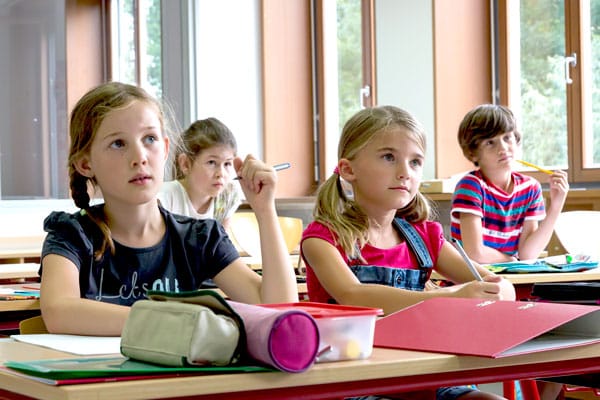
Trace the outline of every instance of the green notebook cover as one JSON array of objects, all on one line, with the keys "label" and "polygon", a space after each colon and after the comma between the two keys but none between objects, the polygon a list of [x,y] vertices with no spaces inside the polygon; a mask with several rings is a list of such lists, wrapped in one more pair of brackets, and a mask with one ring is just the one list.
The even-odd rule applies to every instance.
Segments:
[{"label": "green notebook cover", "polygon": [[217,366],[167,367],[133,360],[122,357],[107,357],[55,359],[24,361],[8,361],[4,363],[5,366],[25,374],[55,380],[81,378],[126,376],[143,375],[217,373],[262,372],[275,371],[275,369],[261,366],[243,365]]}]

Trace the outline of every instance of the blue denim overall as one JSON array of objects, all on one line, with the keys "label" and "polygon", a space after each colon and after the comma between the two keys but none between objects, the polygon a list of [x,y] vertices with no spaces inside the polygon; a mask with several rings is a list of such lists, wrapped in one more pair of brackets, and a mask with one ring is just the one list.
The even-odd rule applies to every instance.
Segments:
[{"label": "blue denim overall", "polygon": [[[394,218],[394,225],[399,232],[403,235],[407,244],[415,255],[419,264],[419,270],[365,265],[352,265],[350,267],[361,283],[372,283],[386,285],[409,290],[422,291],[433,264],[430,254],[422,238],[413,226],[405,220],[400,218]],[[474,389],[468,386],[456,386],[454,387],[444,387],[436,389],[436,400],[453,400],[461,396],[474,390]],[[347,398],[344,400],[389,400],[384,396],[378,396],[364,396]]]},{"label": "blue denim overall", "polygon": [[[405,220],[400,218],[394,218],[394,226],[405,239],[406,243],[415,255],[419,263],[419,269],[410,269],[365,265],[351,265],[350,268],[361,283],[369,283],[385,285],[403,289],[418,291],[422,291],[427,280],[433,264],[429,251],[422,238],[413,226]],[[350,262],[357,260],[351,259]]]}]

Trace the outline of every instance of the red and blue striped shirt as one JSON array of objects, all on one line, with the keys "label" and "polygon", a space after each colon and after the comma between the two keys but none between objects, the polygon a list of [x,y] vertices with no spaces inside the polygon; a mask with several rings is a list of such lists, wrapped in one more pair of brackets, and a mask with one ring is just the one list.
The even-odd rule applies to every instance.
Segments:
[{"label": "red and blue striped shirt", "polygon": [[509,255],[517,255],[519,238],[525,220],[543,220],[545,216],[545,207],[540,183],[531,177],[512,171],[512,179],[514,184],[512,193],[507,193],[487,180],[478,169],[467,174],[458,182],[452,198],[451,219],[451,237],[461,241],[460,224],[460,213],[467,213],[476,215],[482,218],[483,244]]}]

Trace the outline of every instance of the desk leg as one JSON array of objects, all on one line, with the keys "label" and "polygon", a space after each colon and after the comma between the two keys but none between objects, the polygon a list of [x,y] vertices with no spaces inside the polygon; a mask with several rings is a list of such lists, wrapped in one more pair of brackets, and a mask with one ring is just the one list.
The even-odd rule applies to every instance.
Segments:
[{"label": "desk leg", "polygon": [[520,383],[522,395],[524,400],[540,400],[539,391],[535,380],[521,380]]},{"label": "desk leg", "polygon": [[515,400],[516,398],[515,381],[504,381],[503,384],[503,396],[508,400]]},{"label": "desk leg", "polygon": [[531,293],[533,285],[531,284],[517,284],[513,286],[515,286],[516,298],[518,300],[529,300],[533,297],[531,297]]}]

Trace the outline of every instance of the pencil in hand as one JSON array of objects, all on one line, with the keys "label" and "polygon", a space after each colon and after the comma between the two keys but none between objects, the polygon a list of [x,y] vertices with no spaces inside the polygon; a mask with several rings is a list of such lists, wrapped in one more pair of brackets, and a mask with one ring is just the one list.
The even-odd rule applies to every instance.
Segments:
[{"label": "pencil in hand", "polygon": [[464,260],[466,262],[467,266],[474,277],[477,281],[483,281],[483,279],[476,268],[468,257],[459,241],[453,238],[452,237],[452,242]]},{"label": "pencil in hand", "polygon": [[518,159],[514,161],[516,161],[524,165],[535,169],[546,174],[551,175],[553,174],[553,171],[546,169],[543,168],[531,163],[522,160],[518,160]]},{"label": "pencil in hand", "polygon": [[[274,171],[278,171],[290,168],[291,166],[291,164],[287,162],[285,163],[277,164],[273,166]],[[236,178],[232,178],[235,180],[239,180],[242,178],[239,176],[234,177]]]}]

